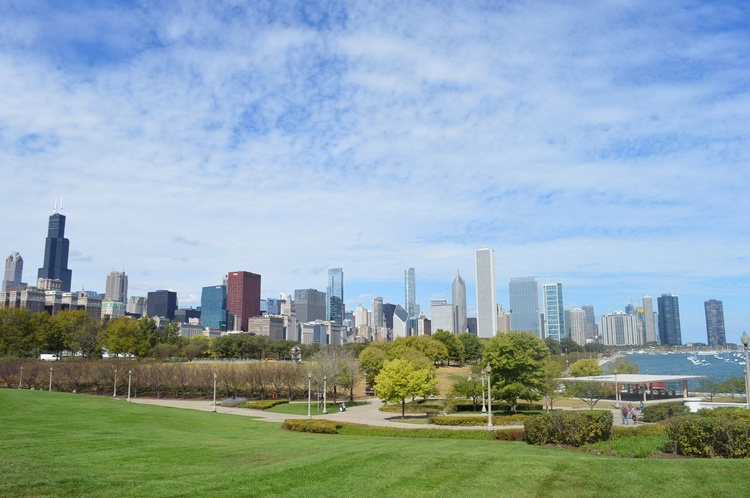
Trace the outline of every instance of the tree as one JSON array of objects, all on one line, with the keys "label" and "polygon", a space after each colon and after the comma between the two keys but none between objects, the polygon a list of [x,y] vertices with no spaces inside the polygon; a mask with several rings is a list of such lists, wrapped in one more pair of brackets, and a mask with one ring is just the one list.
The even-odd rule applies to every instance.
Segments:
[{"label": "tree", "polygon": [[557,355],[561,354],[563,350],[562,350],[560,342],[553,338],[548,336],[544,340],[546,345],[549,350],[550,354]]},{"label": "tree", "polygon": [[587,359],[585,358],[577,361],[570,366],[568,373],[569,377],[582,377],[602,375],[604,372],[603,368],[596,359],[591,358]]},{"label": "tree", "polygon": [[471,400],[474,412],[476,410],[483,392],[483,386],[480,380],[481,373],[474,373],[468,378],[461,378],[454,382],[451,388],[450,396],[454,398],[467,398]]},{"label": "tree", "polygon": [[490,379],[493,389],[492,394],[509,403],[512,411],[516,410],[517,399],[521,398],[532,401],[537,399],[544,386],[544,361],[549,355],[549,351],[545,343],[530,332],[512,332],[497,335],[490,340],[485,348],[484,357],[487,364],[492,368]]},{"label": "tree", "polygon": [[386,401],[400,402],[402,407],[402,418],[405,418],[405,401],[407,397],[415,397],[419,396],[426,397],[435,392],[438,382],[434,371],[434,367],[420,368],[405,359],[395,359],[386,362],[376,378],[376,387],[379,398]]},{"label": "tree", "polygon": [[583,348],[571,338],[565,337],[560,340],[560,347],[563,351],[567,351],[568,353],[575,352],[582,352]]},{"label": "tree", "polygon": [[608,348],[605,345],[597,343],[587,343],[583,348],[585,352],[596,353],[603,353],[607,352]]},{"label": "tree", "polygon": [[387,350],[387,354],[389,359],[401,358],[407,350],[411,349],[416,350],[424,354],[434,362],[443,361],[448,358],[448,349],[442,342],[427,336],[412,336],[405,338],[397,338]]},{"label": "tree", "polygon": [[372,385],[375,383],[375,379],[382,369],[384,364],[387,360],[387,355],[383,348],[379,347],[374,344],[372,344],[362,351],[359,356],[360,368],[364,374],[367,385]]},{"label": "tree", "polygon": [[458,335],[459,340],[464,344],[465,361],[478,361],[482,356],[484,347],[481,341],[476,335],[467,332],[463,332]]},{"label": "tree", "polygon": [[101,335],[101,345],[113,355],[123,355],[146,356],[151,348],[151,338],[149,334],[150,327],[140,324],[144,320],[153,321],[149,319],[143,319],[136,321],[130,318],[122,317],[109,322]]},{"label": "tree", "polygon": [[588,404],[591,410],[592,410],[599,400],[612,394],[612,390],[600,382],[592,381],[574,381],[566,383],[566,393],[583,401]]},{"label": "tree", "polygon": [[436,340],[444,344],[447,350],[447,355],[448,365],[452,361],[459,365],[463,363],[465,356],[465,349],[462,341],[454,334],[450,332],[439,329],[432,335],[432,339]]},{"label": "tree", "polygon": [[0,353],[11,356],[27,357],[36,356],[40,346],[40,342],[32,325],[31,312],[27,309],[4,308],[0,310]]},{"label": "tree", "polygon": [[545,410],[547,411],[552,410],[554,401],[560,398],[561,394],[559,389],[560,385],[560,381],[558,379],[563,375],[563,367],[561,363],[556,361],[552,361],[549,357],[544,361],[543,384],[540,393],[545,397]]},{"label": "tree", "polygon": [[730,395],[733,400],[737,394],[741,394],[745,393],[745,381],[743,377],[739,376],[733,376],[725,380],[721,385],[721,390],[726,393]]},{"label": "tree", "polygon": [[705,398],[707,398],[709,401],[713,401],[713,398],[720,392],[722,388],[722,384],[715,380],[711,378],[702,378],[699,382],[699,387]]},{"label": "tree", "polygon": [[609,372],[613,374],[635,374],[639,373],[639,363],[632,363],[625,357],[618,357],[614,362],[609,369]]}]

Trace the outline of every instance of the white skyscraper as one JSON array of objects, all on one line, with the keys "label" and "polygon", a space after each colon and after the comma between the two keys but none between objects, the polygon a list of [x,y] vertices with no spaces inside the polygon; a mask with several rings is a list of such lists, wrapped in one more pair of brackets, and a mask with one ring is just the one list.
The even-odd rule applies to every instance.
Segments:
[{"label": "white skyscraper", "polygon": [[585,331],[586,327],[586,312],[580,308],[575,308],[570,310],[569,314],[570,318],[570,324],[569,324],[571,339],[580,345],[586,345],[586,335]]},{"label": "white skyscraper", "polygon": [[118,302],[127,303],[128,279],[127,275],[123,272],[112,271],[107,277],[105,291],[105,300]]},{"label": "white skyscraper", "polygon": [[481,338],[490,338],[494,336],[497,330],[497,318],[496,307],[497,301],[495,279],[494,250],[487,248],[481,248],[476,251],[475,258],[477,309],[477,336]]},{"label": "white skyscraper", "polygon": [[432,300],[431,303],[431,316],[430,314],[431,327],[433,331],[441,330],[455,333],[454,326],[455,322],[454,311],[454,307],[445,300]]},{"label": "white skyscraper", "polygon": [[467,331],[467,317],[466,294],[466,287],[463,278],[457,273],[452,285],[452,303],[455,315],[455,324],[453,332],[457,334]]}]

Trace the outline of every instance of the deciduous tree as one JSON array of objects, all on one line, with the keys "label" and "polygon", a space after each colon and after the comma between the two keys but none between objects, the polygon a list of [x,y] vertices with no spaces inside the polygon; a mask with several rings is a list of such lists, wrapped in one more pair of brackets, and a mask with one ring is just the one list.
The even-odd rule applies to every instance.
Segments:
[{"label": "deciduous tree", "polygon": [[376,378],[376,387],[379,399],[392,402],[400,402],[402,407],[402,419],[405,415],[405,398],[419,396],[426,397],[435,392],[438,381],[435,375],[434,367],[420,368],[405,359],[394,359],[386,362]]},{"label": "deciduous tree", "polygon": [[603,367],[599,364],[597,360],[592,358],[585,358],[577,361],[570,366],[568,373],[569,377],[582,377],[602,375],[604,371]]}]

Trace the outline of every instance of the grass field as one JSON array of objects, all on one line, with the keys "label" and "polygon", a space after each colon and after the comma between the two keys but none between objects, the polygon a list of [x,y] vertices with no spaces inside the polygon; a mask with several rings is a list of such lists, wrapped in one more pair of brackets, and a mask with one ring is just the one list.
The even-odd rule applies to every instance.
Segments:
[{"label": "grass field", "polygon": [[284,431],[278,425],[226,414],[164,408],[80,395],[0,389],[0,496],[360,496],[681,496],[744,496],[748,485],[747,460],[627,459],[500,441],[451,440],[304,434]]}]

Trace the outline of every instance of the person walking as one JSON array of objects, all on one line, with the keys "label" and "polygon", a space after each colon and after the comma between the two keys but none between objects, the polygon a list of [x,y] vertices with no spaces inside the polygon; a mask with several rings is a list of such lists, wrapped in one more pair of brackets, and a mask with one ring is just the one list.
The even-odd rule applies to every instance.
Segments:
[{"label": "person walking", "polygon": [[621,411],[622,425],[629,425],[628,420],[629,410],[627,406],[622,406]]},{"label": "person walking", "polygon": [[638,410],[636,407],[632,407],[630,410],[630,415],[633,421],[634,425],[638,424],[637,423],[638,414]]}]

